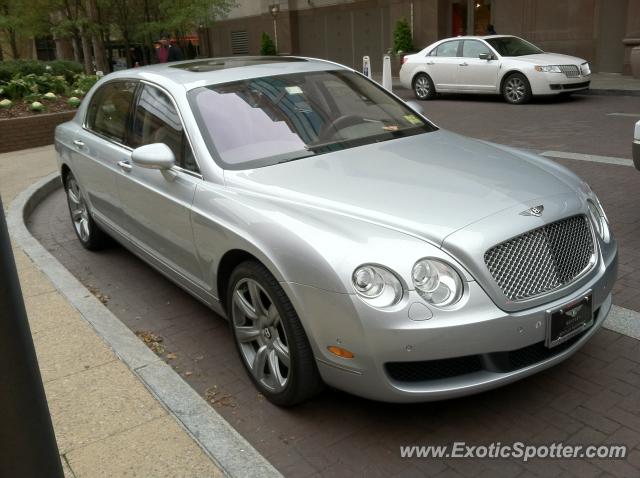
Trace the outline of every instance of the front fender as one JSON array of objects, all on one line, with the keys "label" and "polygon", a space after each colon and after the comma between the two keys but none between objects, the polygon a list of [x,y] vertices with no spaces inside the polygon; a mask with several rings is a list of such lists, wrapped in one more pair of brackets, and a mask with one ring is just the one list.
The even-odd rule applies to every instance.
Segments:
[{"label": "front fender", "polygon": [[407,290],[410,286],[411,269],[417,260],[425,256],[441,257],[445,254],[438,248],[424,241],[400,232],[356,218],[298,204],[292,204],[209,183],[203,183],[196,191],[192,212],[194,239],[207,282],[212,288],[212,294],[216,296],[217,273],[220,260],[226,252],[235,249],[244,250],[259,259],[279,281],[300,284],[338,293],[352,293],[351,278],[354,269],[364,263],[379,263],[395,271]]}]

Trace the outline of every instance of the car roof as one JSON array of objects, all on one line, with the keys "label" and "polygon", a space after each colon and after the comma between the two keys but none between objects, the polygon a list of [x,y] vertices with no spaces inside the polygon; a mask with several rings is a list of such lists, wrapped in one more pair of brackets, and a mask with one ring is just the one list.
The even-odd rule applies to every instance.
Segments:
[{"label": "car roof", "polygon": [[287,56],[236,56],[230,57],[209,58],[158,64],[118,71],[105,76],[105,80],[109,79],[130,79],[147,80],[170,89],[179,89],[188,90],[198,87],[214,84],[221,84],[246,79],[294,73],[347,69],[343,66],[329,61],[305,57]]},{"label": "car roof", "polygon": [[468,39],[485,40],[495,38],[513,37],[513,35],[493,35],[475,36],[467,35],[465,36],[461,36],[451,37],[440,40],[435,43],[438,43],[449,40],[461,40]]}]

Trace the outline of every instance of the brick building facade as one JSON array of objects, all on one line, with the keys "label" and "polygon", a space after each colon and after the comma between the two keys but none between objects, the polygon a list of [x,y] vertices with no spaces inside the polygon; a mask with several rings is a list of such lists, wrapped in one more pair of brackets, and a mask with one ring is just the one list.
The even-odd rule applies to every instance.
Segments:
[{"label": "brick building facade", "polygon": [[640,0],[240,0],[227,18],[200,32],[203,54],[209,56],[227,56],[237,54],[258,54],[262,32],[267,32],[272,38],[277,37],[278,52],[282,54],[293,54],[325,58],[359,68],[363,54],[372,56],[374,70],[381,71],[381,55],[392,46],[393,29],[397,19],[404,17],[412,24],[414,45],[419,49],[440,38],[462,34],[484,34],[488,24],[492,24],[498,33],[518,35],[533,42],[545,50],[576,55],[587,59],[596,71],[630,73],[629,57],[631,48],[640,44]]}]

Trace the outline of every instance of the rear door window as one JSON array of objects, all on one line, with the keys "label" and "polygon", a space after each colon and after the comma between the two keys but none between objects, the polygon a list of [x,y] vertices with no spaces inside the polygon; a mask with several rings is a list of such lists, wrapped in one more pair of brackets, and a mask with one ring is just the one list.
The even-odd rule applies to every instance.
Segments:
[{"label": "rear door window", "polygon": [[437,48],[436,52],[436,56],[441,57],[454,57],[458,56],[458,47],[460,42],[457,40],[455,41],[451,41],[440,44]]},{"label": "rear door window", "polygon": [[90,103],[87,114],[86,125],[88,129],[118,143],[125,144],[126,138],[127,126],[130,114],[133,99],[137,83],[133,81],[112,81],[102,86],[93,96]]}]

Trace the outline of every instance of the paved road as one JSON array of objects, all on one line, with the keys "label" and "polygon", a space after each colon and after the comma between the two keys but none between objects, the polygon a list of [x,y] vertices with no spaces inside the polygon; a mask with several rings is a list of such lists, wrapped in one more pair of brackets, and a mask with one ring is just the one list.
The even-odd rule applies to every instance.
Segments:
[{"label": "paved road", "polygon": [[[631,158],[631,141],[634,123],[640,120],[640,96],[617,97],[589,95],[576,95],[563,100],[554,98],[535,101],[526,105],[513,106],[505,104],[499,96],[467,95],[446,95],[432,101],[421,102],[427,116],[438,125],[465,135],[527,149],[564,151],[627,158]],[[407,90],[397,90],[398,94],[406,99],[413,99],[412,93]],[[614,113],[632,114],[636,116],[622,116]]]},{"label": "paved road", "polygon": [[[311,402],[291,410],[278,409],[260,397],[247,379],[239,361],[226,323],[118,245],[99,253],[89,253],[80,247],[70,226],[63,194],[59,192],[47,199],[33,214],[30,227],[43,244],[84,283],[103,295],[108,308],[134,331],[151,331],[163,338],[164,359],[174,366],[197,391],[209,399],[222,415],[286,476],[581,476],[640,476],[640,342],[603,329],[582,350],[564,364],[510,386],[475,396],[445,402],[404,406],[375,403],[330,390]],[[448,99],[427,103],[431,115],[441,126],[482,137],[536,149],[577,151],[624,157],[625,134],[612,137],[608,148],[591,138],[596,123],[587,131],[551,144],[534,134],[535,125],[519,126],[513,124],[518,117],[537,118],[539,131],[553,131],[551,121],[568,126],[572,115],[590,118],[610,110],[640,110],[640,100],[599,97],[584,97],[593,107],[577,109],[579,99],[569,105],[577,111],[562,120],[566,105],[544,104],[518,108],[491,101]],[[569,161],[560,161],[590,181],[606,206],[621,244],[621,278],[617,286],[614,303],[640,311],[640,174],[628,167]],[[521,441],[539,445],[559,441],[582,444],[623,443],[632,448],[628,460],[534,460],[527,463],[514,460],[451,459],[447,460],[399,459],[399,446],[411,444],[445,444],[460,440],[472,444]],[[503,119],[499,129],[486,119],[493,115]],[[519,143],[522,129],[528,131],[526,144]],[[610,120],[601,116],[602,124]]]}]

